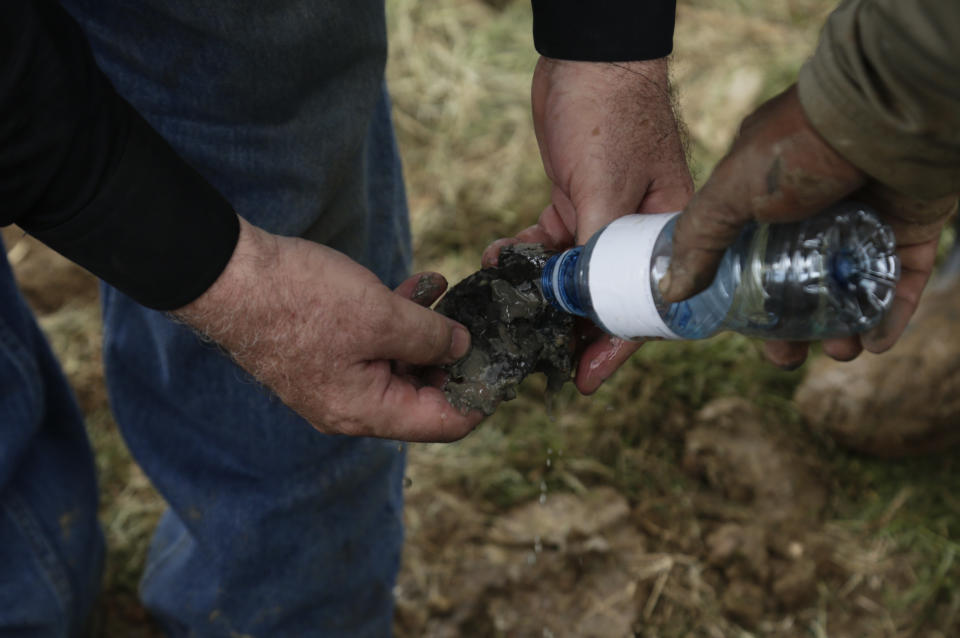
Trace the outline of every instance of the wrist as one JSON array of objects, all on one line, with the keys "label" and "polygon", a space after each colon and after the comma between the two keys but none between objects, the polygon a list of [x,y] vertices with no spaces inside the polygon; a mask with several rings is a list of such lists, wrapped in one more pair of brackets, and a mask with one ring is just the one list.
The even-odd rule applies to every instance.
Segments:
[{"label": "wrist", "polygon": [[532,89],[532,98],[536,115],[537,103],[542,103],[552,93],[559,97],[572,91],[594,100],[598,112],[617,112],[619,120],[628,121],[640,103],[648,118],[652,112],[669,111],[671,120],[675,117],[669,78],[668,58],[625,62],[600,62],[565,60],[541,56],[535,68]]},{"label": "wrist", "polygon": [[605,77],[618,83],[628,80],[632,76],[643,80],[644,84],[666,91],[669,86],[668,57],[646,60],[617,62],[570,60],[558,58],[541,55],[534,73],[544,73],[563,72]]},{"label": "wrist", "polygon": [[233,354],[236,344],[225,343],[227,334],[239,319],[248,319],[250,312],[256,305],[260,290],[264,290],[263,279],[270,276],[279,260],[279,248],[276,237],[250,224],[238,216],[240,230],[236,246],[225,268],[211,286],[197,298],[188,304],[171,312],[172,316],[190,326],[205,336],[221,344]]}]

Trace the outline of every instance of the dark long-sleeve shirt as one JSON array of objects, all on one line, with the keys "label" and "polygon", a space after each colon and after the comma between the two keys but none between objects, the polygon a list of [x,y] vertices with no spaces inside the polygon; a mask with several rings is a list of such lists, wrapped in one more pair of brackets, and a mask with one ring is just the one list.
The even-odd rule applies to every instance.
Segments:
[{"label": "dark long-sleeve shirt", "polygon": [[97,67],[81,30],[58,4],[45,0],[8,0],[0,4],[0,225],[15,223],[51,247],[148,306],[163,309],[179,308],[204,292],[224,269],[236,244],[239,226],[230,205],[176,154],[113,89]]},{"label": "dark long-sleeve shirt", "polygon": [[[230,203],[184,162],[114,89],[96,65],[82,30],[55,1],[49,0],[7,0],[0,4],[0,226],[14,223],[148,307],[167,310],[185,305],[203,293],[223,271],[236,245],[239,225]],[[669,54],[672,45],[674,0],[618,0],[590,6],[570,0],[534,0],[535,43],[542,54],[564,59],[611,60],[653,59]]]}]

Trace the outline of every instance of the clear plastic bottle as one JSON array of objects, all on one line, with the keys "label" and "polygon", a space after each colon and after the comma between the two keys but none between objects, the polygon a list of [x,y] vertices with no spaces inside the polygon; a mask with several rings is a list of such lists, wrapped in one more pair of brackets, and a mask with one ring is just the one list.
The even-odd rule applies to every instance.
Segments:
[{"label": "clear plastic bottle", "polygon": [[900,271],[893,232],[866,205],[844,201],[805,221],[783,224],[749,224],[725,254],[712,284],[704,291],[680,303],[668,304],[660,297],[658,284],[669,266],[676,214],[630,215],[614,221],[592,237],[585,245],[554,256],[545,264],[540,283],[545,298],[564,312],[587,317],[610,334],[630,340],[655,337],[674,339],[702,339],[726,330],[764,338],[804,340],[843,336],[863,332],[877,324],[891,304]]}]

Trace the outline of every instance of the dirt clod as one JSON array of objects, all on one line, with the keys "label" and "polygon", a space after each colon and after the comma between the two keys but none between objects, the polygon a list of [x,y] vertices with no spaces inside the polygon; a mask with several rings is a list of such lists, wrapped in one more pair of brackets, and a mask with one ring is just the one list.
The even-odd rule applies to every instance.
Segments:
[{"label": "dirt clod", "polygon": [[826,503],[826,486],[820,481],[820,470],[814,454],[789,435],[766,423],[751,403],[738,398],[723,398],[711,402],[701,410],[697,417],[697,426],[686,435],[683,465],[687,471],[702,477],[729,500],[753,506],[770,521],[806,520],[820,512]]},{"label": "dirt clod", "polygon": [[817,574],[815,561],[803,558],[789,565],[781,575],[774,581],[772,589],[774,594],[783,607],[788,610],[798,609],[812,602],[816,593],[816,582]]},{"label": "dirt clod", "polygon": [[450,403],[465,413],[474,408],[491,415],[500,402],[515,398],[517,385],[528,375],[538,371],[546,374],[549,390],[556,390],[569,379],[573,368],[573,317],[553,308],[542,297],[537,282],[543,266],[549,254],[539,244],[519,244],[504,249],[500,254],[498,266],[478,271],[453,287],[436,306],[437,311],[462,323],[471,332],[472,346],[467,356],[447,368],[449,375],[444,391]]},{"label": "dirt clod", "polygon": [[723,607],[729,615],[747,626],[754,626],[764,615],[764,592],[762,588],[748,581],[733,581],[723,593],[722,598]]},{"label": "dirt clod", "polygon": [[489,535],[491,541],[505,545],[528,546],[538,543],[563,550],[576,541],[582,541],[585,548],[603,551],[606,547],[600,533],[623,522],[629,514],[629,507],[625,498],[612,489],[601,487],[582,497],[567,493],[552,494],[543,504],[533,502],[517,508],[507,516],[498,519],[491,528]]},{"label": "dirt clod", "polygon": [[890,351],[878,356],[865,353],[852,362],[839,362],[824,358],[815,361],[795,395],[798,407],[813,429],[827,433],[844,446],[877,456],[894,457],[940,451],[960,442],[960,336],[956,328],[960,310],[960,276],[954,275],[936,282],[921,300],[917,313],[903,335]]}]

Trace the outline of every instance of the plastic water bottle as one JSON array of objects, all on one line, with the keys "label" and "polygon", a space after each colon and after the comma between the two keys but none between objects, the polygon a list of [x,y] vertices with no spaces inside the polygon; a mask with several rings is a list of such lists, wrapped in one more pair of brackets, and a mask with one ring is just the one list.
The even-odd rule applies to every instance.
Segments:
[{"label": "plastic water bottle", "polygon": [[658,285],[669,264],[677,213],[625,216],[609,224],[583,245],[553,256],[544,266],[540,283],[544,297],[557,308],[572,314],[587,317],[608,333],[631,341],[644,338],[701,339],[726,330],[772,339],[808,340],[844,336],[866,331],[878,323],[891,304],[900,271],[893,232],[865,205],[845,201],[826,210],[817,216],[794,224],[749,224],[725,254],[711,286],[689,299],[669,305],[660,297]]}]

